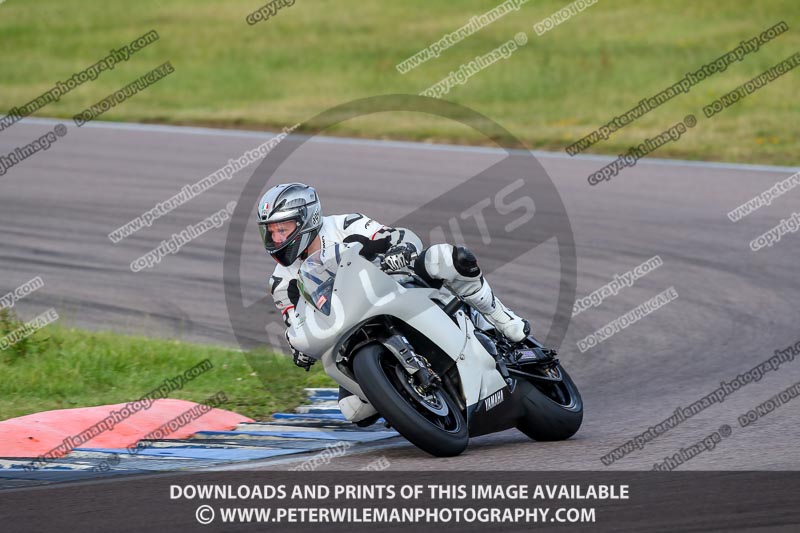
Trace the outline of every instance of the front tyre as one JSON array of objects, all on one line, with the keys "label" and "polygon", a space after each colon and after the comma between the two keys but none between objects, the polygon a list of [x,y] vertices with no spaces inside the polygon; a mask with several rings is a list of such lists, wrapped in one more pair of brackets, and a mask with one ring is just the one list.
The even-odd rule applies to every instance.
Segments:
[{"label": "front tyre", "polygon": [[463,452],[468,443],[468,428],[461,412],[455,403],[445,391],[440,389],[430,394],[425,394],[415,388],[412,380],[394,356],[381,345],[368,345],[359,350],[354,356],[353,369],[357,381],[369,401],[378,411],[399,433],[413,444],[430,454],[439,457],[456,456]]}]

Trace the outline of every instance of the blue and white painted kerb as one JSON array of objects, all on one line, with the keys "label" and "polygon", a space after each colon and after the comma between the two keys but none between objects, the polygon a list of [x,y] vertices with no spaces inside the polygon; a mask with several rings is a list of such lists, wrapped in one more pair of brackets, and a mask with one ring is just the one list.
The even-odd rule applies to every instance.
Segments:
[{"label": "blue and white painted kerb", "polygon": [[310,404],[298,407],[295,413],[275,413],[271,422],[241,423],[231,431],[200,431],[187,439],[152,441],[133,454],[127,449],[99,448],[77,448],[63,458],[54,460],[35,471],[26,470],[23,465],[30,464],[30,459],[0,459],[0,488],[18,487],[28,485],[135,473],[206,468],[224,464],[283,457],[289,455],[326,450],[332,442],[346,441],[353,445],[372,443],[399,436],[397,432],[386,428],[379,423],[367,428],[359,428],[345,419],[337,406],[337,389],[306,389]]}]

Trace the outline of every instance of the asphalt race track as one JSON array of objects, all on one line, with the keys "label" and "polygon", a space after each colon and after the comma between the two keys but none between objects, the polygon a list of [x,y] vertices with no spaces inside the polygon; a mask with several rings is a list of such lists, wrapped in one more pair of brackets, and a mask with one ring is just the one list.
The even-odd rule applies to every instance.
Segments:
[{"label": "asphalt race track", "polygon": [[[732,379],[800,340],[800,287],[797,234],[788,234],[773,246],[753,253],[748,243],[797,210],[799,191],[791,191],[735,224],[725,214],[795,172],[786,168],[647,160],[592,188],[585,178],[612,158],[536,154],[563,198],[576,243],[578,263],[577,297],[584,297],[657,254],[664,264],[596,307],[573,317],[560,350],[561,358],[582,392],[585,408],[584,426],[571,441],[539,444],[514,431],[474,439],[465,454],[453,459],[433,459],[404,442],[339,457],[324,468],[356,470],[382,456],[399,470],[645,470],[728,424],[733,433],[678,468],[682,470],[798,470],[799,405],[783,405],[742,429],[736,418],[800,380],[800,360],[789,361],[701,412],[607,467],[600,457]],[[185,227],[199,222],[237,199],[254,165],[115,245],[107,238],[110,232],[271,137],[261,133],[100,123],[77,129],[70,122],[69,133],[47,151],[33,156],[0,176],[0,259],[3,294],[39,274],[46,286],[17,304],[19,313],[27,318],[55,306],[65,324],[226,344],[235,344],[225,302],[221,264],[228,226],[207,233],[151,269],[134,274],[130,263]],[[454,202],[464,191],[456,186],[505,157],[499,150],[346,139],[320,138],[308,142],[285,163],[281,181],[304,180],[320,189],[325,213],[362,212],[388,225],[449,190]],[[535,332],[543,338],[551,326],[560,279],[557,246],[548,241],[489,274],[494,289],[508,305],[532,320]],[[582,354],[578,341],[672,286],[680,297]],[[254,225],[248,232],[241,283],[250,303],[264,297],[273,262],[263,253]],[[5,154],[52,129],[56,121],[26,120],[0,135],[0,153]],[[285,469],[296,459],[246,466],[251,469]],[[515,235],[495,236],[495,246],[514,247]],[[270,306],[256,309],[267,321],[277,319]],[[438,223],[433,216],[419,222],[429,227]],[[249,332],[267,342],[268,332]]]}]

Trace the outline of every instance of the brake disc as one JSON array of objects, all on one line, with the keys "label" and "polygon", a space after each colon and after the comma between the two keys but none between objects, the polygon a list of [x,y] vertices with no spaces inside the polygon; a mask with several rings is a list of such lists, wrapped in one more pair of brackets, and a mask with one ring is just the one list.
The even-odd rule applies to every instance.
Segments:
[{"label": "brake disc", "polygon": [[424,407],[431,412],[442,417],[449,415],[449,408],[444,398],[441,390],[437,390],[427,393],[420,390],[413,382],[413,377],[407,374],[405,370],[399,365],[394,365],[395,371],[402,386]]}]

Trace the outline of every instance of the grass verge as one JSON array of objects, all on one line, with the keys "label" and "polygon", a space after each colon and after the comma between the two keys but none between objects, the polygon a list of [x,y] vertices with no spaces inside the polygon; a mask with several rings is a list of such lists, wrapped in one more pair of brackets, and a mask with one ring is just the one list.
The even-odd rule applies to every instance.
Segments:
[{"label": "grass verge", "polygon": [[[267,2],[263,0],[190,0],[88,3],[80,0],[40,0],[35,3],[10,0],[0,6],[0,25],[4,53],[0,57],[0,111],[25,103],[143,33],[155,28],[161,39],[93,81],[89,81],[37,112],[41,116],[71,117],[169,59],[176,72],[102,115],[103,120],[205,125],[280,130],[349,100],[382,94],[420,93],[479,55],[483,55],[524,31],[528,44],[454,87],[444,98],[469,106],[502,124],[533,149],[561,150],[606,122],[780,21],[788,23],[789,31],[649,113],[586,152],[617,154],[661,133],[690,113],[697,116],[699,124],[677,142],[668,143],[651,156],[787,165],[800,163],[796,146],[800,107],[796,103],[799,72],[792,71],[708,120],[703,117],[702,108],[800,49],[800,3],[792,0],[733,0],[721,3],[708,0],[600,0],[539,37],[533,26],[568,5],[570,0],[529,1],[403,75],[394,66],[500,4],[502,0],[465,0],[458,2],[359,0],[319,0],[293,3],[265,21],[249,26],[246,16]],[[327,134],[477,144],[488,142],[481,135],[450,121],[416,113],[382,113],[346,122]]]},{"label": "grass verge", "polygon": [[[230,401],[224,408],[258,420],[268,419],[274,412],[291,410],[305,401],[304,387],[330,387],[335,385],[317,365],[308,373],[296,367],[289,357],[261,350],[244,353],[222,347],[123,335],[107,332],[92,332],[49,325],[0,353],[0,420],[48,410],[121,403],[135,400],[157,387],[167,379],[175,377],[208,358],[214,367],[190,381],[181,389],[168,393],[170,398],[199,402],[223,390]],[[0,338],[22,326],[7,309],[0,312]]]}]

